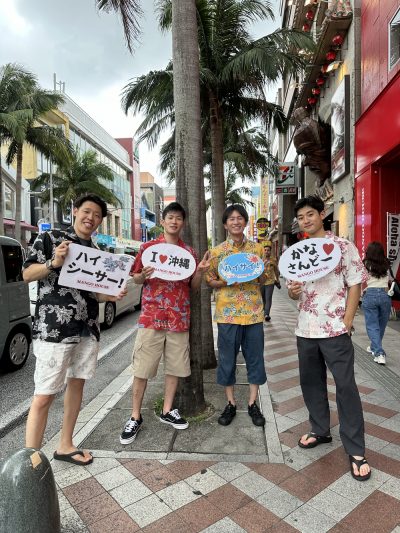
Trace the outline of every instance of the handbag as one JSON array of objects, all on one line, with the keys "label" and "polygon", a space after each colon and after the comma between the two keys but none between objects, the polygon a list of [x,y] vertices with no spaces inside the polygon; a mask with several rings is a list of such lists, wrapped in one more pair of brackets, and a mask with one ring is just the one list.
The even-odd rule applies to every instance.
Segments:
[{"label": "handbag", "polygon": [[388,294],[394,301],[400,301],[400,285],[399,281],[394,277],[391,267],[389,270],[392,278],[392,281]]},{"label": "handbag", "polygon": [[281,285],[280,281],[277,281],[277,279],[274,283],[275,287],[278,287],[276,288],[281,289]]}]

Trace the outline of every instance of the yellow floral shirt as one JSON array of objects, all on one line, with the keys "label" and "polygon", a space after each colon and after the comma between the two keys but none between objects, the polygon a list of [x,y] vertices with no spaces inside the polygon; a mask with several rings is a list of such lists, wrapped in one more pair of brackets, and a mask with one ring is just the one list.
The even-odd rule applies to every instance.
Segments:
[{"label": "yellow floral shirt", "polygon": [[[216,298],[216,308],[214,319],[217,323],[229,323],[243,325],[248,325],[263,322],[264,318],[262,298],[258,279],[252,281],[224,287],[215,290]],[[219,263],[227,256],[236,253],[252,253],[264,259],[264,251],[262,245],[245,239],[240,246],[235,245],[231,238],[224,242],[210,251],[211,255],[211,262],[210,267],[205,277],[206,281],[217,280],[221,279],[218,272]]]},{"label": "yellow floral shirt", "polygon": [[266,278],[264,284],[265,285],[270,285],[274,284],[276,280],[275,270],[276,264],[277,266],[277,261],[274,257],[270,257],[266,264],[264,273]]}]

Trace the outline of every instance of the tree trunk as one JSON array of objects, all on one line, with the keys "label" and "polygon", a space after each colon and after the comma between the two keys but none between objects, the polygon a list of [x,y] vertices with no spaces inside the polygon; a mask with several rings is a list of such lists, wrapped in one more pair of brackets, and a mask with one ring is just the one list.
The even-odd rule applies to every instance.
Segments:
[{"label": "tree trunk", "polygon": [[14,235],[15,239],[21,242],[21,220],[22,212],[21,208],[22,200],[22,172],[23,150],[23,144],[18,145],[17,156],[16,180],[16,184],[15,219],[15,233]]},{"label": "tree trunk", "polygon": [[[188,216],[186,238],[193,247],[202,252],[200,233],[201,229],[201,217],[205,216],[199,207],[199,200],[201,196],[202,164],[202,154],[199,77],[199,57],[195,0],[172,0],[173,77],[176,130],[175,140],[176,160],[176,179],[177,199],[187,208]],[[195,415],[205,409],[205,403],[203,383],[202,328],[201,298],[192,296],[191,302],[190,352],[191,364],[191,377],[180,380],[175,402],[185,415]]]},{"label": "tree trunk", "polygon": [[0,146],[0,236],[5,234],[4,231],[4,184],[2,172],[1,148],[1,144]]},{"label": "tree trunk", "polygon": [[222,215],[225,208],[225,191],[224,168],[224,154],[223,139],[222,122],[217,96],[210,92],[209,96],[210,104],[210,124],[211,146],[211,154],[212,158],[211,171],[212,176],[211,179],[212,194],[211,199],[213,206],[215,233],[216,244],[219,244],[226,239],[226,233],[222,221]]}]

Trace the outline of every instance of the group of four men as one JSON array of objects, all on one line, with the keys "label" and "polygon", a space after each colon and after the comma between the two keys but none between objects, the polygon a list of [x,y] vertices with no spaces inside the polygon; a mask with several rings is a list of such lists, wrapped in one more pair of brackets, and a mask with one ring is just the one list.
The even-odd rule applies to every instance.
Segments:
[{"label": "group of four men", "polygon": [[[184,243],[180,237],[185,221],[185,210],[175,201],[164,209],[162,219],[164,234],[157,239],[143,244],[135,261],[132,273],[135,283],[143,284],[142,307],[132,361],[133,378],[132,413],[120,436],[121,445],[133,442],[142,426],[141,407],[148,380],[156,376],[160,360],[164,357],[165,384],[163,409],[159,420],[178,429],[186,429],[188,424],[173,404],[179,378],[190,376],[189,337],[190,315],[190,291],[199,289],[204,273],[207,284],[215,290],[216,302],[215,319],[218,325],[218,359],[217,382],[225,388],[227,404],[217,421],[224,426],[229,425],[237,414],[234,391],[237,355],[241,347],[246,364],[249,387],[248,414],[256,426],[263,426],[266,420],[257,404],[259,386],[266,382],[264,358],[264,320],[269,321],[271,290],[263,288],[279,280],[276,267],[261,244],[246,239],[244,231],[249,219],[246,210],[240,205],[228,206],[223,215],[223,222],[228,236],[227,240],[209,252],[198,262],[195,251]],[[58,278],[71,242],[94,247],[91,237],[108,211],[105,202],[95,195],[86,194],[74,203],[74,226],[65,231],[55,230],[38,235],[24,266],[24,281],[38,281],[38,296],[34,326],[34,350],[36,361],[34,397],[27,421],[26,447],[41,448],[49,409],[56,394],[65,388],[64,413],[60,441],[53,458],[87,466],[94,459],[88,451],[78,449],[73,443],[73,432],[80,408],[85,380],[93,377],[97,361],[99,340],[98,301],[122,299],[127,291],[112,297],[58,285]],[[352,476],[361,481],[370,477],[370,470],[364,456],[364,431],[361,404],[354,378],[354,354],[349,334],[357,306],[363,269],[358,253],[352,244],[323,230],[324,206],[318,198],[308,197],[296,203],[296,213],[299,224],[311,237],[326,237],[338,241],[343,256],[336,270],[320,280],[303,284],[294,282],[289,285],[289,297],[299,300],[299,322],[297,330],[301,385],[305,402],[310,414],[311,432],[299,439],[299,447],[308,448],[331,441],[326,376],[326,365],[331,370],[337,385],[337,402],[343,444],[350,457]],[[196,270],[190,278],[178,281],[161,280],[154,275],[154,269],[141,263],[143,252],[150,246],[162,243],[173,244],[184,248],[196,258]],[[266,273],[256,280],[228,285],[218,272],[219,262],[234,253],[252,253],[263,259]],[[328,333],[323,323],[327,320],[332,323]],[[336,319],[327,318],[327,309]],[[264,298],[264,307],[261,288],[267,293]]]}]

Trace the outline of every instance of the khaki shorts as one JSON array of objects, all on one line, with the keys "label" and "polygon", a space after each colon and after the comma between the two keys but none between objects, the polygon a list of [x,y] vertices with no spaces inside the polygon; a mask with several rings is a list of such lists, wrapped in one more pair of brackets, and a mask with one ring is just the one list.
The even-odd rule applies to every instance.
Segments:
[{"label": "khaki shorts", "polygon": [[150,379],[156,376],[158,368],[162,356],[164,353],[164,374],[180,377],[186,377],[191,374],[189,354],[189,332],[173,332],[165,330],[157,330],[146,328],[140,328],[137,334],[132,357],[132,368],[134,376],[144,379]]},{"label": "khaki shorts", "polygon": [[82,337],[80,343],[56,343],[39,340],[33,340],[33,351],[36,357],[36,364],[34,376],[35,388],[34,395],[53,395],[61,392],[64,388],[68,378],[91,379],[94,375],[97,364],[97,360],[99,349],[99,342],[91,337]]}]

